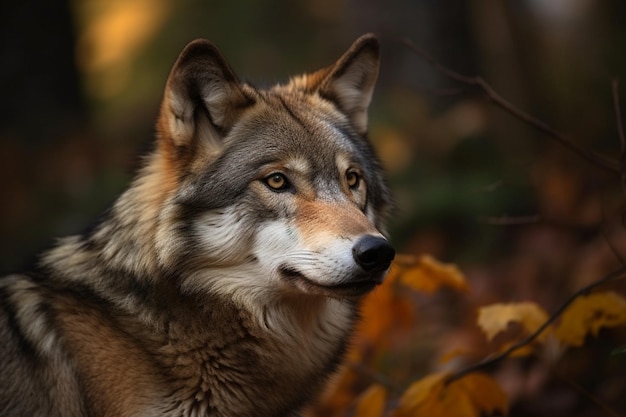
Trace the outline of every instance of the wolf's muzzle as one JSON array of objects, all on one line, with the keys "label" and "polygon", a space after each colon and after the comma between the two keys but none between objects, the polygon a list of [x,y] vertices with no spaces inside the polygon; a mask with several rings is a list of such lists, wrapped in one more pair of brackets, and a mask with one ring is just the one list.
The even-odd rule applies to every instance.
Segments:
[{"label": "wolf's muzzle", "polygon": [[395,251],[386,239],[377,236],[367,235],[357,240],[352,249],[353,258],[360,267],[365,271],[371,273],[384,271],[389,267],[395,256]]}]

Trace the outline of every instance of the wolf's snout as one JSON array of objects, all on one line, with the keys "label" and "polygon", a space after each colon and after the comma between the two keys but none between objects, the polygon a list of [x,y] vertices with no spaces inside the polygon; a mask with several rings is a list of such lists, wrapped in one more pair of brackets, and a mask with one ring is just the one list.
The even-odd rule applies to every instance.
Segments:
[{"label": "wolf's snout", "polygon": [[378,272],[386,270],[390,265],[395,256],[395,251],[386,239],[380,237],[368,235],[361,238],[355,243],[352,250],[353,256],[356,262],[361,268],[367,272]]}]

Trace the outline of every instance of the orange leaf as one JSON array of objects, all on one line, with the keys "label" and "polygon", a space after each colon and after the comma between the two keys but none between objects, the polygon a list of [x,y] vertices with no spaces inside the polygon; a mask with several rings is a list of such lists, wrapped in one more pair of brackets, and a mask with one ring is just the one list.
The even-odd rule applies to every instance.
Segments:
[{"label": "orange leaf", "polygon": [[[526,357],[532,355],[535,351],[535,347],[531,344],[526,344],[516,349],[507,356],[513,358]],[[500,347],[499,352],[503,352],[509,349],[514,343],[506,343]]]},{"label": "orange leaf", "polygon": [[398,294],[392,281],[385,282],[369,295],[365,299],[361,307],[361,311],[362,319],[359,326],[357,337],[363,338],[369,342],[374,343],[383,343],[385,333],[394,328],[401,329],[407,329],[414,325],[414,309],[410,300]]},{"label": "orange leaf", "polygon": [[435,373],[427,376],[411,384],[401,397],[399,405],[392,415],[394,417],[410,417],[418,415],[423,412],[428,400],[431,395],[435,395],[440,392],[444,384],[444,380],[447,374],[443,373]]},{"label": "orange leaf", "polygon": [[424,255],[407,268],[400,272],[400,282],[417,291],[428,293],[432,293],[443,286],[450,287],[459,291],[468,291],[468,286],[466,280],[463,274],[455,264],[445,264],[438,261],[429,255]]},{"label": "orange leaf", "polygon": [[481,373],[472,373],[449,385],[452,387],[456,386],[469,397],[479,415],[497,415],[502,415],[504,416],[508,414],[508,400],[507,396],[502,390],[498,383],[491,376]]},{"label": "orange leaf", "polygon": [[572,303],[563,313],[559,324],[554,333],[561,342],[573,346],[582,346],[587,335],[592,334],[595,338],[602,327],[613,327],[626,324],[626,300],[623,296],[611,291],[596,293],[585,296],[577,297]]},{"label": "orange leaf", "polygon": [[[407,296],[397,289],[396,280],[400,269],[394,264],[391,269],[383,284],[365,298],[360,310],[362,319],[353,338],[352,349],[375,347],[379,351],[386,349],[390,339],[389,334],[396,330],[405,330],[414,326],[415,314],[413,303]],[[360,358],[355,357],[355,362]]]},{"label": "orange leaf", "polygon": [[359,396],[354,417],[382,417],[385,408],[386,390],[383,386],[375,384],[371,386]]},{"label": "orange leaf", "polygon": [[393,414],[393,417],[411,417],[415,416],[444,417],[452,416],[457,417],[479,417],[484,414],[491,415],[497,413],[506,416],[508,411],[508,401],[506,395],[492,378],[484,374],[471,374],[461,379],[448,384],[444,383],[448,374],[438,373],[426,377],[413,383],[402,396],[398,407]]},{"label": "orange leaf", "polygon": [[380,340],[385,340],[382,336],[394,323],[390,308],[394,306],[394,298],[393,287],[390,282],[385,282],[373,292],[366,297],[361,307],[361,313],[362,319],[358,328],[357,336],[370,343],[374,343]]},{"label": "orange leaf", "polygon": [[[541,307],[534,303],[530,302],[522,302],[520,303],[511,303],[507,304],[501,303],[486,306],[479,308],[477,323],[484,332],[490,342],[499,333],[507,329],[509,322],[519,322],[528,334],[532,333],[544,323],[548,319],[548,315]],[[549,333],[545,332],[537,338],[541,340],[546,338]]]}]

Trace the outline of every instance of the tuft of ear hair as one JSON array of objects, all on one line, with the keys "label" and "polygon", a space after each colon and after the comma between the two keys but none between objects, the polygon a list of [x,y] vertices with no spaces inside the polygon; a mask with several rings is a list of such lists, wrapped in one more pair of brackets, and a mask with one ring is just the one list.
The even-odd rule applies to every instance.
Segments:
[{"label": "tuft of ear hair", "polygon": [[310,91],[316,91],[324,98],[336,104],[340,111],[347,115],[353,126],[358,133],[363,134],[367,131],[368,115],[368,110],[372,97],[379,70],[380,54],[380,47],[376,36],[372,34],[365,34],[356,40],[346,52],[334,64],[308,76],[307,79],[309,84],[306,88]]},{"label": "tuft of ear hair", "polygon": [[176,147],[183,147],[200,137],[204,140],[219,142],[235,121],[242,110],[254,103],[254,98],[245,92],[233,71],[217,47],[212,43],[203,39],[196,39],[188,44],[181,53],[170,72],[166,85],[159,121],[160,134],[171,140]]}]

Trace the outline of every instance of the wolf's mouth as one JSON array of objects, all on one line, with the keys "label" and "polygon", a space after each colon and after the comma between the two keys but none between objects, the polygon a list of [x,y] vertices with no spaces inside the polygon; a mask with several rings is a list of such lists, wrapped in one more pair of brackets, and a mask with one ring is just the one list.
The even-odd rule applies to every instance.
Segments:
[{"label": "wolf's mouth", "polygon": [[305,287],[309,291],[313,293],[320,293],[332,297],[358,297],[366,294],[373,290],[378,285],[382,283],[385,273],[382,272],[371,275],[366,275],[360,276],[351,281],[333,285],[324,285],[313,281],[300,272],[293,268],[288,266],[281,266],[279,269],[281,275],[291,283],[297,286],[298,283]]}]

